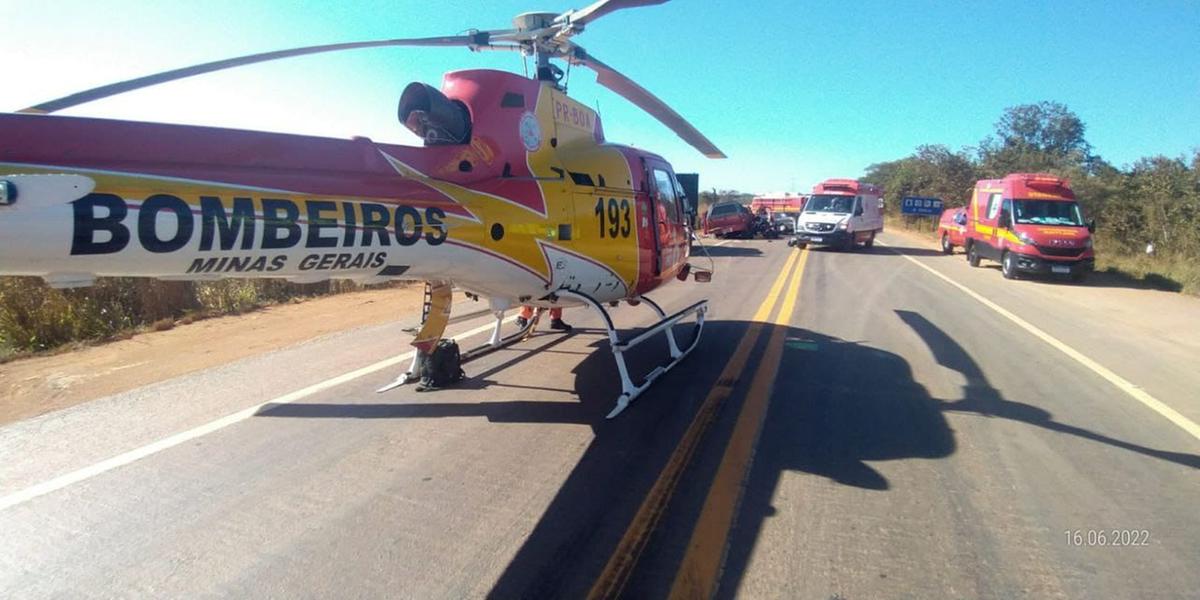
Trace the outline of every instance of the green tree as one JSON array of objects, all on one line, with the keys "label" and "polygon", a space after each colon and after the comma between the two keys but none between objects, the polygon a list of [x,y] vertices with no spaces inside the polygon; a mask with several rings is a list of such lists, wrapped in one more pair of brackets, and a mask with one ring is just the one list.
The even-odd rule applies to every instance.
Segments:
[{"label": "green tree", "polygon": [[890,213],[897,213],[901,198],[908,196],[927,196],[942,198],[948,206],[960,206],[966,203],[969,190],[977,178],[977,170],[967,151],[954,152],[944,145],[922,145],[913,154],[900,160],[874,164],[868,167],[862,180],[883,187],[885,194],[885,208]]},{"label": "green tree", "polygon": [[1034,104],[1025,104],[1007,108],[994,126],[994,135],[981,141],[979,149],[980,172],[987,177],[998,177],[1015,172],[1048,172],[1065,175],[1064,171],[1077,167],[1090,172],[1095,158],[1085,137],[1086,127],[1082,120],[1065,105],[1055,102],[1044,101]]},{"label": "green tree", "polygon": [[1141,228],[1137,233],[1146,241],[1153,241],[1163,252],[1200,257],[1200,192],[1197,188],[1195,171],[1181,158],[1173,159],[1161,156],[1140,159],[1131,169],[1127,189],[1129,203],[1125,203],[1126,210],[1139,212]]}]

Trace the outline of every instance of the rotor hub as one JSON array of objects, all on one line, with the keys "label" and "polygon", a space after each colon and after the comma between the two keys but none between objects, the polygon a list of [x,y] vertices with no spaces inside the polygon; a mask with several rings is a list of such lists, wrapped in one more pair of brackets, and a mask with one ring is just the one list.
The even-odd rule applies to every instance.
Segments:
[{"label": "rotor hub", "polygon": [[552,27],[556,18],[560,14],[552,12],[528,12],[517,15],[513,21],[513,26],[519,31],[528,31]]}]

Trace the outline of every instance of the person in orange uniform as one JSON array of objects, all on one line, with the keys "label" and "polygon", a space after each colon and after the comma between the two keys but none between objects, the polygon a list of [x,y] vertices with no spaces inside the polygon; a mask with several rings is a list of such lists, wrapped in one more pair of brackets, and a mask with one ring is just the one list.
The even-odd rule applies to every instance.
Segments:
[{"label": "person in orange uniform", "polygon": [[[551,319],[550,329],[567,332],[572,330],[572,326],[566,323],[562,319],[562,307],[553,307],[549,309]],[[516,320],[516,323],[520,329],[524,329],[534,314],[534,307],[525,304]]]}]

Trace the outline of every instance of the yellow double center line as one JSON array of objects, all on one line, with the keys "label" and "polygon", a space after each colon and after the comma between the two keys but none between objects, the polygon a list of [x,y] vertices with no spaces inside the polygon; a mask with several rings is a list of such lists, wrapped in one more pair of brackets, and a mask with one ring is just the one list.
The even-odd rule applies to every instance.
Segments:
[{"label": "yellow double center line", "polygon": [[[765,354],[754,375],[748,395],[692,536],[687,553],[672,588],[672,597],[709,597],[715,589],[725,544],[768,401],[771,387],[777,373],[789,320],[794,309],[808,252],[804,250],[791,253],[726,366],[675,449],[589,593],[589,598],[614,598],[619,596],[667,506],[687,465],[722,404],[732,393],[745,372],[749,354],[759,341],[764,325],[774,323]],[[778,305],[780,309],[772,322],[767,320]]]}]

